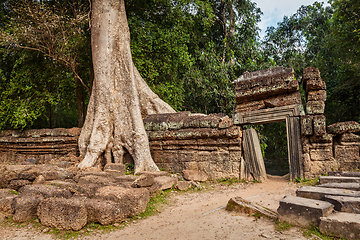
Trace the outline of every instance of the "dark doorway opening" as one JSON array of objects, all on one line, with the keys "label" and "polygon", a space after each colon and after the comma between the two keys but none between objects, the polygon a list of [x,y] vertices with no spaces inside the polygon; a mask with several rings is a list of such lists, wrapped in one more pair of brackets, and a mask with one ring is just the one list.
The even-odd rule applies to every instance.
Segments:
[{"label": "dark doorway opening", "polygon": [[279,122],[264,124],[259,133],[260,137],[260,142],[262,146],[263,151],[263,155],[266,172],[268,175],[283,176],[289,173],[289,164],[288,149],[287,136],[286,121],[281,121],[283,122]]}]

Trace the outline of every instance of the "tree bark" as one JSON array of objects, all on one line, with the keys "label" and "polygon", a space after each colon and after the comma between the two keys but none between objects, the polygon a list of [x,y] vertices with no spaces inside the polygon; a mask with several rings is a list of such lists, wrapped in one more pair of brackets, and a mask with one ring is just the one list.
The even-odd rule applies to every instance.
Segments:
[{"label": "tree bark", "polygon": [[93,0],[92,5],[92,17],[91,40],[94,74],[94,81],[85,122],[79,138],[79,147],[80,153],[84,158],[78,166],[81,168],[99,166],[100,162],[99,158],[104,153],[107,162],[113,161],[117,163],[122,163],[122,159],[125,149],[131,154],[134,160],[135,172],[144,171],[157,171],[158,169],[151,157],[148,140],[142,120],[147,114],[176,112],[168,104],[164,102],[154,93],[150,89],[140,75],[133,63],[130,48],[130,36],[125,9],[124,0]]}]

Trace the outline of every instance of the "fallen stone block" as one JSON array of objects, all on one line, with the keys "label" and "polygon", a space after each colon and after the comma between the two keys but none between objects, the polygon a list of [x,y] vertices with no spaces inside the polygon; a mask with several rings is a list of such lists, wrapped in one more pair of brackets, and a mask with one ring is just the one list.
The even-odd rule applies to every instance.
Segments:
[{"label": "fallen stone block", "polygon": [[90,198],[94,197],[94,196],[96,192],[99,188],[103,187],[103,185],[93,184],[84,184],[82,185],[78,185],[75,194],[74,192],[74,196],[80,197],[79,196]]},{"label": "fallen stone block", "polygon": [[66,199],[64,198],[49,198],[40,202],[38,207],[37,214],[40,220],[41,224],[47,226],[54,227],[58,229],[71,230],[79,230],[85,226],[87,222],[87,211],[84,203],[79,200],[75,198]]},{"label": "fallen stone block", "polygon": [[208,180],[208,176],[205,172],[196,170],[183,170],[184,177],[186,180],[193,181],[198,181],[202,182]]},{"label": "fallen stone block", "polygon": [[325,200],[325,195],[342,196],[356,197],[360,197],[360,192],[358,191],[354,191],[343,189],[323,188],[323,187],[303,186],[301,186],[301,187],[297,189],[296,194],[297,197],[301,197],[306,198],[318,200]]},{"label": "fallen stone block", "polygon": [[0,189],[0,211],[6,212],[9,213],[13,213],[13,210],[11,206],[13,199],[17,196],[16,191],[15,191],[11,189]]},{"label": "fallen stone block", "polygon": [[175,184],[175,188],[181,191],[183,191],[187,190],[190,186],[190,182],[186,181],[179,181]]},{"label": "fallen stone block", "polygon": [[320,176],[319,178],[319,182],[320,184],[331,183],[360,183],[360,177],[350,177],[340,176],[342,177],[334,176]]},{"label": "fallen stone block", "polygon": [[106,169],[105,172],[107,175],[107,177],[114,178],[125,175],[126,173],[125,171],[121,171],[115,170]]},{"label": "fallen stone block", "polygon": [[326,183],[319,185],[318,186],[318,187],[331,188],[348,189],[346,190],[360,191],[360,183],[355,183],[349,182],[351,183]]},{"label": "fallen stone block", "polygon": [[339,176],[348,177],[360,177],[360,172],[355,172],[339,171],[329,171],[328,174],[330,176],[337,176],[341,177]]},{"label": "fallen stone block", "polygon": [[110,177],[106,176],[88,175],[84,176],[81,176],[78,181],[78,183],[79,185],[90,184],[105,185],[103,186],[112,185],[116,185],[116,181],[115,178]]},{"label": "fallen stone block", "polygon": [[132,183],[131,186],[136,188],[147,187],[148,187],[154,184],[154,175],[148,174],[143,174]]},{"label": "fallen stone block", "polygon": [[19,194],[24,195],[40,195],[44,197],[45,198],[57,197],[58,198],[69,198],[73,195],[68,190],[59,188],[59,187],[54,186],[50,185],[38,185],[34,184],[36,185],[27,185],[19,189]]},{"label": "fallen stone block", "polygon": [[348,121],[346,122],[341,122],[330,125],[327,128],[328,133],[337,134],[352,133],[359,132],[360,130],[360,124],[354,121]]},{"label": "fallen stone block", "polygon": [[145,211],[147,204],[149,201],[149,191],[144,188],[129,188],[131,189],[121,187],[111,186],[107,186],[98,189],[95,194],[94,198],[98,199],[102,199],[106,200],[113,201],[120,204],[125,216],[133,216]]},{"label": "fallen stone block", "polygon": [[87,221],[92,222],[97,222],[103,225],[107,225],[112,224],[117,222],[121,222],[125,220],[127,216],[125,214],[122,208],[122,205],[114,202],[112,201],[108,201],[100,199],[88,199],[84,200],[87,211]]},{"label": "fallen stone block", "polygon": [[30,185],[33,183],[28,180],[13,180],[8,184],[8,188],[18,191],[20,188],[26,185]]},{"label": "fallen stone block", "polygon": [[278,217],[276,213],[269,210],[255,203],[246,200],[240,197],[232,197],[228,202],[225,209],[229,211],[233,211],[251,215],[257,214],[261,214],[270,218],[276,219]]},{"label": "fallen stone block", "polygon": [[322,217],[320,222],[319,229],[321,233],[328,235],[342,238],[351,240],[360,239],[360,215],[358,214],[346,213],[338,212],[327,217]]},{"label": "fallen stone block", "polygon": [[21,195],[23,196],[18,196],[13,199],[12,205],[13,213],[14,211],[13,220],[16,222],[24,222],[28,220],[30,220],[37,217],[37,209],[40,202],[44,199],[42,196],[36,195]]},{"label": "fallen stone block", "polygon": [[105,165],[104,170],[104,171],[107,170],[113,170],[120,171],[124,173],[123,175],[125,175],[126,171],[126,167],[125,164],[109,163]]},{"label": "fallen stone block", "polygon": [[320,222],[320,217],[328,216],[332,213],[333,209],[333,205],[327,202],[299,197],[290,196],[286,196],[284,199],[280,200],[280,204],[278,210],[278,216],[280,221],[286,221],[292,224],[300,226],[304,226],[304,227],[313,225],[318,226]]},{"label": "fallen stone block", "polygon": [[124,176],[120,176],[115,178],[116,182],[132,182],[139,178],[139,176],[129,175],[122,175]]},{"label": "fallen stone block", "polygon": [[154,177],[154,186],[158,187],[160,190],[164,190],[169,189],[178,182],[178,179],[173,177],[164,176]]},{"label": "fallen stone block", "polygon": [[337,211],[352,213],[356,213],[359,214],[360,212],[360,198],[356,197],[338,196],[333,196],[325,195],[325,199],[324,200],[334,205],[334,209]]}]

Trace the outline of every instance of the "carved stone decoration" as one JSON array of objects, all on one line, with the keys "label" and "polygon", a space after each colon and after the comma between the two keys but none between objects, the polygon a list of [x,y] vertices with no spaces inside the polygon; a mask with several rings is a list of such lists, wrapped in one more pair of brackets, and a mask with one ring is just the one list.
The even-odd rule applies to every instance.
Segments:
[{"label": "carved stone decoration", "polygon": [[240,177],[244,179],[263,181],[267,179],[265,167],[261,149],[260,144],[257,133],[255,129],[246,129],[243,133],[243,138],[244,160],[241,164],[241,170]]}]

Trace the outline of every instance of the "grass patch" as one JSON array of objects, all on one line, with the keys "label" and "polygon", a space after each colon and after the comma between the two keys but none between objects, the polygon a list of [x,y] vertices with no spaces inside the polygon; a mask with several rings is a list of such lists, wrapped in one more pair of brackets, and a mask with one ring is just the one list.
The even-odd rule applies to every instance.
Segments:
[{"label": "grass patch", "polygon": [[312,186],[319,185],[319,177],[312,179],[295,178],[295,182],[298,183],[302,184],[300,185]]},{"label": "grass patch", "polygon": [[319,231],[319,228],[314,226],[310,226],[309,228],[303,228],[303,235],[308,238],[312,238],[314,235],[324,240],[345,240],[345,239],[332,236],[330,236],[323,234]]},{"label": "grass patch", "polygon": [[9,192],[17,195],[19,194],[16,190],[10,189],[9,188]]},{"label": "grass patch", "polygon": [[294,226],[286,221],[281,221],[277,220],[275,223],[275,227],[274,225],[275,230],[281,232],[286,231],[293,227]]}]

